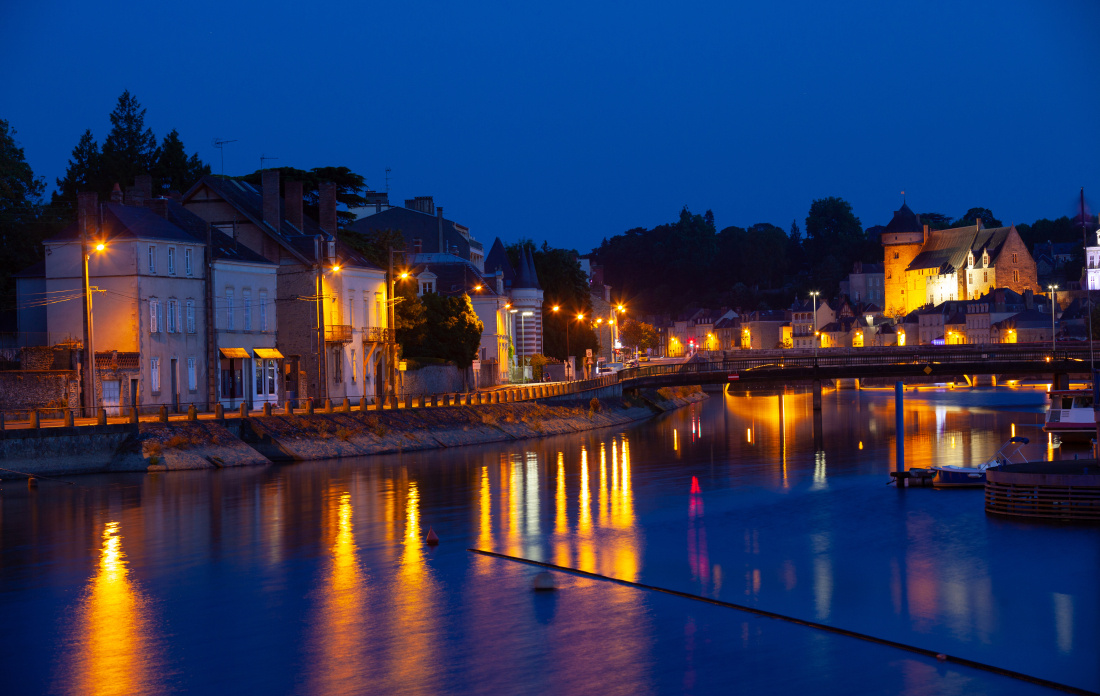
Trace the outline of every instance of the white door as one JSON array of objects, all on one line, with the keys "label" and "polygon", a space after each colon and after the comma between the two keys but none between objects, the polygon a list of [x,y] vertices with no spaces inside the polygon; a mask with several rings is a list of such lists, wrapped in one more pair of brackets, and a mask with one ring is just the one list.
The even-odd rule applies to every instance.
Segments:
[{"label": "white door", "polygon": [[102,380],[103,405],[108,416],[120,416],[120,380]]}]

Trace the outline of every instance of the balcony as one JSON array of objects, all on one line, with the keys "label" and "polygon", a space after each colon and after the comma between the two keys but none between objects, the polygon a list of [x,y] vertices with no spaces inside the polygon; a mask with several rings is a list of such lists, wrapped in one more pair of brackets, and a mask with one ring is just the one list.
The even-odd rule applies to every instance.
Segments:
[{"label": "balcony", "polygon": [[395,338],[393,329],[378,327],[365,327],[362,332],[362,339],[363,343],[390,343],[394,342]]},{"label": "balcony", "polygon": [[344,344],[352,342],[352,327],[349,325],[334,324],[325,326],[325,339],[326,343],[342,343]]}]

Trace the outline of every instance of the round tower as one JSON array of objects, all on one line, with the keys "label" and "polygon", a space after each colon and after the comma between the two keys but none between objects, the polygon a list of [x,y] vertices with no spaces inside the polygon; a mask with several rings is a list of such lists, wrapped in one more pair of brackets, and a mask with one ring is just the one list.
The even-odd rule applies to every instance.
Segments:
[{"label": "round tower", "polygon": [[903,315],[924,304],[924,297],[909,297],[906,291],[906,279],[905,270],[920,252],[926,237],[926,227],[922,226],[919,217],[903,202],[901,209],[895,211],[892,219],[881,234],[881,240],[884,247],[884,269],[885,311],[888,316],[898,316]]}]

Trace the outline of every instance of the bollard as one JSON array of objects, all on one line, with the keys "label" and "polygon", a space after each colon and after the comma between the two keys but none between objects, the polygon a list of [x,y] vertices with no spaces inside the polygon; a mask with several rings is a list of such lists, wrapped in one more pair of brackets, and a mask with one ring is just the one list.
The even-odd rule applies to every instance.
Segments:
[{"label": "bollard", "polygon": [[190,421],[197,421],[197,410],[194,404],[190,404],[188,407],[187,418]]},{"label": "bollard", "polygon": [[342,403],[342,411],[346,413],[351,411],[350,400],[345,396]]},{"label": "bollard", "polygon": [[359,411],[367,411],[367,401],[365,396],[361,396],[359,400]]},{"label": "bollard", "polygon": [[106,411],[103,409],[98,409],[97,414],[97,425],[106,425],[107,421],[106,415]]},{"label": "bollard", "polygon": [[307,414],[312,416],[315,412],[314,399],[311,397],[307,399]]},{"label": "bollard", "polygon": [[224,405],[218,402],[215,406],[215,420],[223,421],[225,417],[224,412]]},{"label": "bollard", "polygon": [[[904,389],[902,381],[897,381],[895,385],[895,408],[896,424],[895,428],[896,446],[896,460],[895,471],[900,473],[905,471],[904,456],[904,441],[905,435],[904,412]],[[906,485],[906,479],[899,475],[897,478],[897,486],[903,489]]]},{"label": "bollard", "polygon": [[30,410],[30,428],[35,429],[40,428],[40,422],[39,415],[37,410]]},{"label": "bollard", "polygon": [[285,415],[293,415],[293,409],[291,400],[287,399],[284,404],[284,411]]},{"label": "bollard", "polygon": [[137,424],[139,420],[138,415],[138,411],[136,406],[130,406],[130,424]]},{"label": "bollard", "polygon": [[73,427],[74,423],[73,413],[71,409],[66,409],[64,413],[64,427]]},{"label": "bollard", "polygon": [[325,400],[324,413],[333,413],[333,408],[331,399],[327,398]]},{"label": "bollard", "polygon": [[239,414],[241,418],[245,418],[249,415],[249,410],[248,406],[246,402],[241,402],[239,409]]},{"label": "bollard", "polygon": [[160,422],[164,423],[168,423],[168,416],[167,409],[165,405],[161,405],[159,409],[159,418]]},{"label": "bollard", "polygon": [[263,406],[263,416],[268,417],[272,415],[272,406],[270,402],[265,402]]}]

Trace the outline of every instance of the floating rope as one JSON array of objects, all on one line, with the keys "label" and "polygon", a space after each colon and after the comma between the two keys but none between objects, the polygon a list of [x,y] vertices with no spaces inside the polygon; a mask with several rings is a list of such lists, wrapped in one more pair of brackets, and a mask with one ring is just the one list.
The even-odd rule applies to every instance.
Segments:
[{"label": "floating rope", "polygon": [[601,580],[639,589],[653,591],[733,609],[745,612],[883,645],[915,653],[941,661],[945,661],[1065,692],[1087,696],[1099,696],[1096,692],[1028,675],[1018,672],[943,653],[824,624],[797,618],[753,607],[724,601],[690,593],[616,578],[574,568],[483,550],[470,548],[469,552],[486,556],[570,573],[584,577]]}]

